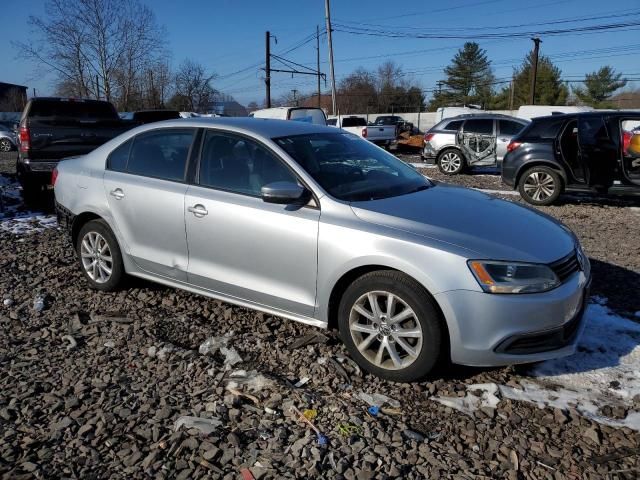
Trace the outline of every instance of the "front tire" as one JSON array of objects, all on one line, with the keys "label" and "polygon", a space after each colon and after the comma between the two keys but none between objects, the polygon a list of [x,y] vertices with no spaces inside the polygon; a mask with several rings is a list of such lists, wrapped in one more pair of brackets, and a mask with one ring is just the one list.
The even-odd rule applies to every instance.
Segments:
[{"label": "front tire", "polygon": [[414,280],[397,271],[376,271],[364,275],[352,283],[345,292],[341,300],[338,313],[338,324],[341,337],[353,359],[365,370],[379,377],[396,382],[409,382],[421,379],[428,375],[440,360],[443,342],[443,331],[440,318],[429,294]]},{"label": "front tire", "polygon": [[124,270],[121,252],[115,236],[107,224],[102,220],[91,220],[81,228],[76,240],[76,250],[81,269],[91,288],[103,291],[112,291],[117,289],[124,277]]},{"label": "front tire", "polygon": [[540,206],[545,206],[553,204],[557,200],[563,189],[562,179],[557,171],[545,166],[536,166],[527,170],[521,177],[518,185],[518,189],[522,198],[527,202],[533,205]]},{"label": "front tire", "polygon": [[456,175],[462,173],[465,163],[463,156],[458,150],[452,149],[446,149],[439,154],[436,161],[439,171],[445,175]]}]

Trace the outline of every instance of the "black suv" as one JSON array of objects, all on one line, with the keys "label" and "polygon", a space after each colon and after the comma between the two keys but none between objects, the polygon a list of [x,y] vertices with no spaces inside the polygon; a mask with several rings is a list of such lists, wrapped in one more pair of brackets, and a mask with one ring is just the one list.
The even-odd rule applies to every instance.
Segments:
[{"label": "black suv", "polygon": [[612,194],[631,194],[640,195],[640,153],[629,146],[637,142],[631,140],[640,122],[640,113],[620,111],[598,111],[570,114],[563,114],[536,118],[518,135],[509,144],[502,165],[502,179],[507,185],[518,189],[523,199],[534,205],[548,205],[553,203],[564,190]]},{"label": "black suv", "polygon": [[39,97],[29,100],[22,114],[19,126],[19,155],[16,167],[17,175],[26,197],[36,194],[51,181],[51,174],[58,162],[64,158],[86,154],[133,126],[121,121],[113,105],[105,101],[50,97]]}]

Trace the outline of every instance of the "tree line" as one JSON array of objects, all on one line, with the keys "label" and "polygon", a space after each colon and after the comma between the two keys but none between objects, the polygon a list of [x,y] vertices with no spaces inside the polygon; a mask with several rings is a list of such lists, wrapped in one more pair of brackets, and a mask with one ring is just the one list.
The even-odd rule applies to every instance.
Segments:
[{"label": "tree line", "polygon": [[55,91],[56,95],[110,100],[121,111],[161,108],[173,108],[178,110],[204,112],[211,108],[211,102],[219,98],[219,93],[211,86],[215,76],[195,60],[185,59],[174,72],[171,68],[165,28],[159,25],[152,10],[137,0],[48,0],[45,4],[45,16],[29,16],[31,30],[30,41],[13,43],[23,56],[32,60],[44,71],[39,73],[51,72],[55,73]]}]

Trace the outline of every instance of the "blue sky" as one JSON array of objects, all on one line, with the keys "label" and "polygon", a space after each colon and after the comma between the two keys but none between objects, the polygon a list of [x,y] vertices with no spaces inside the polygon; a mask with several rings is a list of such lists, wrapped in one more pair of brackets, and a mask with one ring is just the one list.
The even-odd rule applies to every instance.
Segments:
[{"label": "blue sky", "polygon": [[[258,64],[264,61],[264,33],[268,28],[278,39],[272,46],[272,51],[277,54],[297,45],[316,30],[316,25],[324,28],[324,0],[188,0],[145,0],[168,31],[167,40],[173,67],[188,57],[196,60],[220,76],[213,85],[245,104],[253,100],[260,102],[264,99],[263,73]],[[446,2],[414,2],[331,0],[333,23],[384,25],[387,30],[398,30],[404,27],[415,27],[404,31],[436,29],[442,32],[459,32],[473,34],[476,27],[490,27],[490,32],[500,31],[500,27],[540,23],[589,16],[616,15],[610,18],[580,22],[579,26],[640,20],[640,0],[619,0],[612,4],[598,0],[454,0]],[[456,50],[465,42],[461,39],[423,39],[391,38],[352,34],[336,31],[334,35],[335,72],[338,81],[357,67],[374,68],[384,61],[393,60],[408,73],[407,77],[426,89],[432,89],[443,76],[442,67],[448,64]],[[552,56],[566,78],[577,79],[605,64],[611,65],[619,71],[640,78],[640,26],[632,30],[542,38],[541,54]],[[11,41],[26,41],[29,35],[28,15],[44,15],[45,0],[24,0],[20,2],[7,2],[2,8],[4,20],[0,33],[0,80],[35,87],[39,96],[52,93],[54,76],[35,76],[35,65],[20,58]],[[478,40],[493,62],[496,77],[505,79],[533,45],[529,38]],[[315,89],[315,77],[273,73],[272,96],[276,97],[296,89],[305,93]],[[315,66],[315,40],[285,55],[289,60]],[[321,41],[321,69],[328,74],[326,36]],[[526,30],[574,27],[578,24],[563,24],[548,26],[532,26]]]}]

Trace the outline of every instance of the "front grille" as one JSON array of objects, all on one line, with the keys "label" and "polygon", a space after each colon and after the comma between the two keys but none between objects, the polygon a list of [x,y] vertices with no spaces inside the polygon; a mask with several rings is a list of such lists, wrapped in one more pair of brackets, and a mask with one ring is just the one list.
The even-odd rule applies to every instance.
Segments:
[{"label": "front grille", "polygon": [[563,282],[575,273],[580,270],[580,265],[578,261],[575,249],[571,254],[557,261],[550,264],[549,266],[554,272],[558,277],[561,282]]}]

